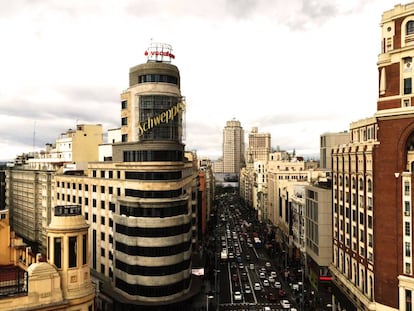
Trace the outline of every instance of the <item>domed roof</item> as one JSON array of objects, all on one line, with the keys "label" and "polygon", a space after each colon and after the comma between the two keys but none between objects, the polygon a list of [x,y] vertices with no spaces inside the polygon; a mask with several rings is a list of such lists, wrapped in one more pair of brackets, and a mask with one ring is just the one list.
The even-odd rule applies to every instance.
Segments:
[{"label": "domed roof", "polygon": [[48,263],[44,262],[37,262],[39,263],[34,263],[29,266],[27,270],[28,272],[29,278],[34,277],[40,277],[44,276],[49,277],[54,274],[58,273],[55,267],[52,265]]}]

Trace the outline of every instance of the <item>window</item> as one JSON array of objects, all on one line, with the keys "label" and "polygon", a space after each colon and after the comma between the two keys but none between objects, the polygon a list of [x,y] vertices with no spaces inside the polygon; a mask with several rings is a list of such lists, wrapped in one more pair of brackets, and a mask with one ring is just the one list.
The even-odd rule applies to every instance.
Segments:
[{"label": "window", "polygon": [[85,233],[82,237],[82,263],[84,266],[87,262],[87,236]]},{"label": "window", "polygon": [[406,25],[406,35],[414,34],[414,21],[408,21]]},{"label": "window", "polygon": [[404,215],[406,216],[410,216],[410,203],[409,201],[405,201],[404,204]]},{"label": "window", "polygon": [[62,239],[59,237],[55,238],[54,239],[54,264],[55,264],[57,268],[61,268],[61,251]]},{"label": "window", "polygon": [[122,102],[121,100],[121,107],[122,109],[126,109],[127,107],[127,100],[123,100]]},{"label": "window", "polygon": [[411,94],[412,90],[412,79],[410,78],[405,78],[404,81],[404,94]]},{"label": "window", "polygon": [[77,257],[77,237],[69,237],[69,250],[68,254],[69,268],[71,268],[76,267]]},{"label": "window", "polygon": [[407,181],[405,181],[404,184],[404,195],[409,196],[410,194],[410,183]]},{"label": "window", "polygon": [[121,137],[122,142],[127,142],[128,140],[128,134],[122,134],[122,139]]},{"label": "window", "polygon": [[411,255],[411,246],[410,242],[405,242],[405,256],[410,257]]},{"label": "window", "polygon": [[123,117],[122,119],[121,117],[121,124],[122,126],[126,126],[128,124],[127,119],[127,117]]},{"label": "window", "polygon": [[410,226],[410,222],[405,222],[404,225],[405,236],[410,236],[410,231],[411,233]]}]

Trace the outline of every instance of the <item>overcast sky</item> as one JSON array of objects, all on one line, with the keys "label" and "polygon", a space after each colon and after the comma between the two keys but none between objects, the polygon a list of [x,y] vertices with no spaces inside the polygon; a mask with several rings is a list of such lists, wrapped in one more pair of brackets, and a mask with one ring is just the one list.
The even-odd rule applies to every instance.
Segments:
[{"label": "overcast sky", "polygon": [[185,140],[186,150],[197,150],[197,154],[215,159],[222,154],[222,133],[227,121],[234,118],[240,121],[247,135],[253,126],[272,135],[272,147],[295,151],[299,154],[319,153],[319,137],[322,133],[348,130],[351,122],[371,116],[375,113],[378,88],[377,57],[380,51],[380,24],[382,13],[405,1],[381,0],[214,0],[205,1],[185,0],[72,0],[0,1],[0,159],[11,159],[20,153],[43,149],[46,143],[54,143],[60,134],[80,123],[102,123],[104,130],[120,127],[120,95],[128,86],[129,68],[147,61],[144,54],[151,41],[171,44],[176,58],[173,63],[179,68],[181,76],[181,91],[187,102]]}]

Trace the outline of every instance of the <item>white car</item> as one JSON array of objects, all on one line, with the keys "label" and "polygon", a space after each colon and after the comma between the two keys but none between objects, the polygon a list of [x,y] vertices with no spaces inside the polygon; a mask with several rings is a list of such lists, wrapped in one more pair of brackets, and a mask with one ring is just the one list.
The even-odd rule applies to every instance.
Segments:
[{"label": "white car", "polygon": [[277,276],[276,272],[275,271],[271,271],[270,276],[273,276],[271,277],[276,278]]},{"label": "white car", "polygon": [[269,281],[266,279],[264,279],[263,282],[263,286],[265,287],[269,287],[270,285]]},{"label": "white car", "polygon": [[291,308],[290,307],[290,302],[288,300],[284,299],[282,299],[281,301],[280,299],[280,304],[282,308],[287,309]]},{"label": "white car", "polygon": [[234,291],[234,300],[236,301],[240,301],[242,300],[242,296],[240,291],[236,291],[235,293]]},{"label": "white car", "polygon": [[256,291],[260,291],[261,290],[261,286],[260,283],[256,282],[254,285],[254,290]]},{"label": "white car", "polygon": [[280,289],[281,287],[281,283],[277,281],[276,281],[274,285],[275,288]]},{"label": "white car", "polygon": [[271,276],[270,275],[268,279],[270,283],[275,283],[275,278]]},{"label": "white car", "polygon": [[247,283],[244,288],[244,293],[249,294],[251,293],[251,289],[249,285]]},{"label": "white car", "polygon": [[261,279],[265,279],[266,277],[265,273],[261,272],[260,271],[259,278]]}]

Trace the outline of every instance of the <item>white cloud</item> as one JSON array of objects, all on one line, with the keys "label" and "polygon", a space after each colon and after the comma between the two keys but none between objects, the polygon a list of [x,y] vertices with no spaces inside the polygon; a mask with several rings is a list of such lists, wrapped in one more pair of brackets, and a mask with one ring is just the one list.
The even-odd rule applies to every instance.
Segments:
[{"label": "white cloud", "polygon": [[271,133],[274,147],[318,152],[319,135],[325,132],[347,130],[350,122],[370,116],[375,112],[377,95],[377,75],[376,64],[380,43],[380,23],[382,12],[393,8],[395,4],[392,0],[367,1],[293,0],[288,2],[280,0],[217,0],[200,2],[191,0],[167,1],[99,0],[62,2],[57,0],[33,1],[6,1],[0,4],[0,36],[2,40],[2,56],[0,60],[0,119],[9,121],[0,125],[0,160],[33,149],[32,127],[35,121],[38,129],[35,142],[37,149],[42,147],[80,120],[84,122],[102,123],[106,129],[120,126],[119,94],[128,87],[129,68],[145,61],[143,53],[151,39],[172,44],[181,76],[182,93],[187,99],[186,146],[188,150],[196,149],[200,155],[216,156],[221,154],[222,131],[227,121],[233,118],[240,120],[247,134],[253,126],[258,126],[260,131]]}]

